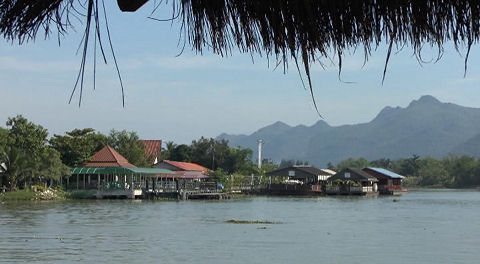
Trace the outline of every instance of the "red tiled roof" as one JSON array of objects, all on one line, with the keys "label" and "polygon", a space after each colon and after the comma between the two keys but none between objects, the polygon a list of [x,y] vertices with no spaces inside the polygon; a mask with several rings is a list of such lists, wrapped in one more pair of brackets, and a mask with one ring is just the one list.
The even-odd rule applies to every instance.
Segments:
[{"label": "red tiled roof", "polygon": [[140,140],[144,143],[145,147],[145,153],[146,157],[153,157],[152,160],[152,164],[155,160],[155,158],[158,158],[161,152],[162,140]]},{"label": "red tiled roof", "polygon": [[208,170],[208,168],[207,168],[195,163],[186,162],[182,162],[165,160],[162,162],[164,162],[171,165],[185,171],[196,171],[207,172]]},{"label": "red tiled roof", "polygon": [[92,159],[88,162],[84,163],[86,167],[137,167],[132,164],[125,158],[111,147],[109,146],[105,146],[105,147],[93,155]]}]

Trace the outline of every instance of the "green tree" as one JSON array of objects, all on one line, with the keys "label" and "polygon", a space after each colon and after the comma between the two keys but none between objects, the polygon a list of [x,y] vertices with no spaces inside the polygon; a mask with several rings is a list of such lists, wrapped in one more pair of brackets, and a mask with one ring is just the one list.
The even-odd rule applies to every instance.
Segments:
[{"label": "green tree", "polygon": [[398,172],[402,175],[409,176],[417,176],[419,175],[419,171],[421,164],[421,160],[419,156],[414,154],[411,158],[400,160],[399,160],[397,165],[394,167],[397,167]]},{"label": "green tree", "polygon": [[16,188],[21,182],[26,188],[36,177],[37,179],[43,151],[46,147],[48,133],[46,129],[29,121],[21,115],[17,115],[16,117],[7,119],[7,127],[10,127],[8,131],[8,148],[7,152],[9,163],[7,173],[8,181],[11,188]]},{"label": "green tree", "polygon": [[170,151],[169,152],[169,159],[173,161],[189,162],[193,161],[191,159],[192,151],[191,147],[185,144],[179,144],[181,145],[177,145]]},{"label": "green tree", "polygon": [[393,163],[390,159],[386,158],[382,158],[370,162],[370,166],[375,167],[383,168],[385,169],[389,169],[389,170],[393,168]]},{"label": "green tree", "polygon": [[444,164],[440,161],[429,157],[424,159],[419,169],[418,174],[420,178],[419,184],[423,186],[434,186],[432,185],[446,186],[450,185],[453,181],[448,172],[443,165]]},{"label": "green tree", "polygon": [[4,159],[7,169],[7,170],[3,175],[3,181],[2,186],[5,185],[11,190],[16,190],[21,182],[25,182],[27,179],[27,173],[29,166],[29,161],[28,156],[17,148],[13,147],[7,147],[5,150],[5,159]]},{"label": "green tree", "polygon": [[61,162],[60,153],[56,150],[50,147],[49,147],[44,150],[42,154],[41,161],[39,169],[38,178],[40,182],[45,182],[45,180],[49,181],[51,186],[52,182],[51,180],[59,181],[65,176],[70,176],[70,169],[66,165]]},{"label": "green tree", "polygon": [[370,164],[366,159],[362,158],[355,159],[353,158],[349,158],[349,159],[342,161],[338,164],[337,165],[337,171],[341,171],[342,169],[349,168],[357,168],[361,169],[362,168],[369,167],[370,165]]},{"label": "green tree", "polygon": [[151,166],[150,162],[150,157],[146,157],[145,150],[145,145],[141,142],[137,133],[133,131],[129,132],[125,130],[119,131],[111,130],[107,138],[107,143],[117,151],[123,156],[131,163],[139,167],[147,167]]},{"label": "green tree", "polygon": [[336,170],[336,168],[333,164],[332,162],[328,162],[327,165],[327,169],[334,170]]},{"label": "green tree", "polygon": [[166,147],[164,148],[162,148],[161,155],[161,160],[171,160],[170,155],[171,152],[175,149],[177,145],[172,141],[168,141],[167,143],[166,141]]},{"label": "green tree", "polygon": [[[4,163],[5,165],[7,162],[7,156],[8,158],[6,151],[8,139],[8,130],[1,127],[0,128],[0,164]],[[0,189],[2,186],[6,186],[7,184],[6,174],[1,172],[0,173]]]},{"label": "green tree", "polygon": [[465,187],[472,186],[480,184],[479,167],[479,162],[475,158],[467,156],[456,157],[454,156],[450,156],[443,159],[442,162],[445,168],[452,177],[453,183],[456,187]]},{"label": "green tree", "polygon": [[29,121],[21,115],[19,115],[13,118],[8,118],[7,123],[7,127],[10,127],[8,134],[9,144],[29,154],[30,158],[35,159],[35,160],[39,159],[42,152],[46,145],[47,141],[48,131],[44,128]]},{"label": "green tree", "polygon": [[0,163],[2,158],[1,153],[4,153],[6,149],[8,141],[8,130],[2,127],[0,127]]},{"label": "green tree", "polygon": [[86,128],[84,129],[76,129],[66,132],[64,136],[54,135],[49,142],[52,147],[58,151],[64,164],[71,167],[76,167],[80,166],[90,159],[92,155],[106,145],[107,137],[100,133],[95,133],[95,130],[91,128]]},{"label": "green tree", "polygon": [[282,159],[278,167],[280,168],[284,168],[294,166],[308,166],[309,164],[309,162],[308,161],[304,161],[292,159]]},{"label": "green tree", "polygon": [[191,161],[212,169],[215,169],[215,149],[216,141],[212,138],[209,139],[202,137],[198,140],[192,141],[191,148]]}]

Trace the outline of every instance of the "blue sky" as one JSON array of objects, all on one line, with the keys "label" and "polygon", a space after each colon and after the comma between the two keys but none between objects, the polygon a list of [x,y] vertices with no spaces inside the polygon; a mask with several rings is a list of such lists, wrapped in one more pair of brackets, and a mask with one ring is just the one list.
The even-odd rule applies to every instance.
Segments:
[{"label": "blue sky", "polygon": [[[153,21],[147,18],[153,8],[153,3],[149,3],[136,13],[120,13],[114,1],[108,1],[107,8],[114,47],[126,89],[126,107],[122,108],[120,87],[110,53],[107,48],[108,65],[101,64],[100,56],[97,56],[97,89],[93,90],[92,76],[93,50],[89,51],[82,105],[78,108],[78,93],[71,104],[67,102],[74,85],[81,58],[76,52],[81,38],[83,27],[80,23],[63,38],[59,47],[55,33],[46,41],[40,36],[36,41],[21,45],[0,39],[0,125],[4,126],[6,118],[20,114],[47,128],[51,134],[61,134],[75,128],[91,127],[106,134],[111,129],[137,131],[141,138],[188,143],[201,136],[214,137],[224,132],[234,134],[249,134],[266,125],[279,121],[292,125],[311,125],[320,120],[313,107],[309,92],[303,88],[293,63],[285,75],[280,67],[275,70],[265,57],[256,56],[253,63],[249,54],[235,53],[223,58],[207,50],[201,55],[191,51],[188,46],[183,54],[176,58],[182,47],[178,45],[179,23]],[[386,52],[385,46],[379,46],[363,69],[363,53],[344,54],[342,79],[353,84],[338,81],[336,65],[324,58],[325,70],[318,65],[312,65],[313,86],[319,110],[328,124],[337,125],[368,122],[385,106],[407,106],[409,102],[427,93],[445,102],[451,102],[466,106],[479,107],[480,57],[478,46],[472,46],[467,77],[463,78],[463,58],[450,43],[445,46],[445,54],[440,62],[419,65],[410,48],[406,47],[391,57],[385,83],[381,85],[381,81]],[[163,10],[155,15],[160,18],[170,17],[170,6],[164,6]],[[434,57],[436,50],[425,47],[424,60]]]}]

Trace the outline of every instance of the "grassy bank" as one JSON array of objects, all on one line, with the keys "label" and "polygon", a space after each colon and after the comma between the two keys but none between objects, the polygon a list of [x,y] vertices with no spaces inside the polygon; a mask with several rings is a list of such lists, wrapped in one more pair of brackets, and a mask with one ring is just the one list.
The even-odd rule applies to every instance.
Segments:
[{"label": "grassy bank", "polygon": [[37,186],[36,188],[32,188],[32,190],[23,190],[11,191],[3,193],[0,193],[0,202],[13,201],[48,201],[46,200],[54,201],[72,199],[72,200],[83,199],[96,199],[96,192],[90,190],[68,191],[64,191],[59,188],[42,188]]},{"label": "grassy bank", "polygon": [[0,193],[0,201],[24,201],[35,200],[35,192],[31,191],[19,190],[21,191],[14,191],[2,193]]}]

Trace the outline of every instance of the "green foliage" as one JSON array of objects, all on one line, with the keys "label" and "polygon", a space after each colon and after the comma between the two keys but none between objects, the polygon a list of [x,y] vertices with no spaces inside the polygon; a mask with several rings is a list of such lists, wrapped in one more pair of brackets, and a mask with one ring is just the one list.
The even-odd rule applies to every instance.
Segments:
[{"label": "green foliage", "polygon": [[480,160],[467,156],[456,157],[454,156],[450,156],[443,159],[444,165],[449,174],[452,178],[454,187],[476,186],[480,186]]},{"label": "green foliage", "polygon": [[95,133],[95,130],[91,128],[86,128],[84,129],[76,129],[66,132],[64,136],[55,135],[49,140],[50,145],[60,153],[62,161],[66,166],[75,167],[82,166],[86,161],[90,160],[91,156],[106,145],[107,137],[100,133]]},{"label": "green foliage", "polygon": [[0,194],[0,201],[25,201],[34,200],[35,198],[35,193],[31,191],[27,190],[20,190],[16,191],[13,191]]},{"label": "green foliage", "polygon": [[411,176],[406,176],[408,177],[404,178],[402,182],[405,187],[419,187],[420,185],[421,177]]},{"label": "green foliage", "polygon": [[370,165],[370,164],[366,159],[362,158],[356,159],[350,158],[348,159],[343,161],[338,164],[337,165],[337,171],[340,171],[346,168],[360,168],[369,167]]},{"label": "green foliage", "polygon": [[429,157],[424,159],[419,169],[418,173],[420,180],[419,184],[422,186],[436,186],[434,185],[443,186],[449,186],[452,182],[450,177],[442,162]]},{"label": "green foliage", "polygon": [[51,179],[59,181],[64,176],[70,176],[71,173],[69,167],[63,164],[60,158],[60,153],[56,150],[50,147],[44,149],[41,157],[41,161],[39,166],[39,170],[38,177],[41,179]]},{"label": "green foliage", "polygon": [[[192,161],[191,157],[192,155],[192,151],[191,147],[185,144],[180,144],[182,145],[176,145],[169,153],[169,159],[175,161],[179,161],[190,162]],[[208,167],[210,166],[205,166]]]},{"label": "green foliage", "polygon": [[348,167],[354,167],[361,168],[369,166],[384,168],[405,176],[407,177],[402,182],[405,186],[416,187],[456,187],[460,188],[469,187],[476,187],[480,186],[480,160],[469,156],[449,156],[439,160],[430,157],[422,158],[414,154],[411,158],[393,160],[385,159],[381,159],[370,162],[368,162],[363,159],[350,159],[343,161],[337,165],[337,169]]},{"label": "green foliage", "polygon": [[20,115],[17,115],[15,118],[8,118],[6,125],[10,128],[8,132],[8,138],[9,144],[26,153],[28,152],[29,157],[32,159],[39,159],[44,147],[46,146],[48,133],[46,129],[39,125],[36,125]]},{"label": "green foliage", "polygon": [[[67,168],[62,164],[59,153],[53,149],[47,146],[47,130],[42,127],[31,122],[19,115],[13,118],[9,118],[7,122],[8,129],[7,140],[8,144],[2,147],[3,151],[3,159],[7,167],[7,171],[2,176],[2,185],[6,186],[11,190],[15,190],[19,187],[27,188],[31,183],[38,182],[45,182],[51,180],[59,180],[64,174],[68,174]],[[0,133],[4,136],[5,132]]]},{"label": "green foliage", "polygon": [[309,164],[309,162],[308,161],[304,161],[292,159],[287,159],[289,160],[282,159],[279,165],[278,164],[278,168],[285,168],[293,166],[308,166]]},{"label": "green foliage", "polygon": [[5,158],[3,154],[7,146],[8,140],[8,130],[2,127],[0,127],[0,164],[2,161],[3,163]]},{"label": "green foliage", "polygon": [[252,161],[253,150],[249,149],[245,149],[240,147],[234,148],[228,146],[228,141],[224,140],[216,140],[212,138],[209,139],[202,137],[198,140],[194,140],[191,145],[181,144],[182,145],[177,145],[172,142],[166,142],[166,148],[162,150],[162,159],[166,159],[176,161],[193,162],[214,170],[220,169],[229,174],[236,173],[236,172],[247,175],[259,173],[257,166]]},{"label": "green foliage", "polygon": [[145,152],[145,145],[141,142],[137,133],[133,131],[129,132],[125,130],[119,131],[111,130],[107,138],[107,143],[117,151],[123,156],[131,163],[139,167],[150,167],[150,157],[146,157]]}]

